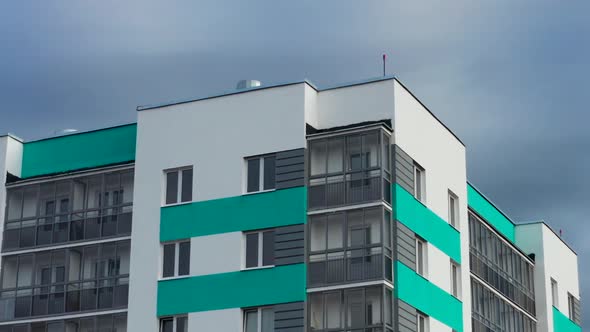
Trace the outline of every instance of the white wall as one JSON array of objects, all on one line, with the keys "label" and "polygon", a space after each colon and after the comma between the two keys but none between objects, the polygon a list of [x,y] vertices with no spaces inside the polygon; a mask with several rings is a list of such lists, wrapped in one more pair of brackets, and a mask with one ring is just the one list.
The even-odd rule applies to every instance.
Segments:
[{"label": "white wall", "polygon": [[317,99],[317,125],[321,128],[328,128],[352,124],[361,122],[388,119],[392,119],[394,106],[393,93],[393,80],[385,80],[376,82],[363,84],[323,91],[320,92]]},{"label": "white wall", "polygon": [[[448,223],[448,191],[450,190],[459,198],[459,229],[461,233],[461,279],[464,325],[464,331],[471,331],[471,303],[469,267],[469,244],[467,211],[466,164],[465,147],[438,121],[396,80],[394,86],[395,109],[394,114],[394,129],[395,143],[425,169],[425,205]],[[443,260],[441,256],[437,260],[429,259],[429,274],[431,281],[446,290],[450,290],[450,262],[446,254]],[[437,252],[431,250],[429,245],[429,256],[438,257]]]},{"label": "white wall", "polygon": [[[193,188],[193,201],[199,201],[241,195],[243,191],[244,157],[254,155],[304,147],[306,143],[305,137],[304,100],[305,83],[265,89],[183,104],[142,111],[138,113],[138,124],[135,177],[129,310],[129,331],[157,331],[157,317],[146,318],[146,313],[156,313],[157,285],[160,253],[159,226],[163,187],[163,169],[189,165],[194,165]],[[209,251],[210,257],[200,264],[211,264],[218,259],[215,251]],[[221,214],[219,219],[210,222],[223,222]]]},{"label": "white wall", "polygon": [[[431,332],[452,332],[452,328],[433,318],[434,317],[429,317],[429,327],[428,331]],[[464,327],[463,331],[468,332],[466,331],[470,331],[470,329],[468,330]]]},{"label": "white wall", "polygon": [[243,267],[243,232],[231,232],[225,233],[191,238],[190,274],[193,276],[213,274],[238,271]]},{"label": "white wall", "polygon": [[450,265],[450,260],[449,256],[444,253],[433,245],[428,242],[427,247],[428,280],[437,286],[445,291],[450,294],[451,290]]},{"label": "white wall", "polygon": [[[21,176],[22,154],[23,147],[21,142],[10,136],[0,136],[0,183],[2,184],[0,190],[0,234],[3,234],[4,229],[6,201],[6,190],[5,186],[7,171],[16,176]],[[2,245],[2,238],[0,235],[0,248]],[[1,265],[1,258],[0,260],[0,267]]]},{"label": "white wall", "polygon": [[230,309],[210,311],[190,313],[188,316],[188,332],[199,332],[203,331],[212,332],[238,332],[242,331],[242,314],[241,309],[237,308],[238,309]]},{"label": "white wall", "polygon": [[578,262],[577,255],[543,222],[529,224],[517,225],[515,232],[516,243],[525,253],[535,253],[535,296],[539,331],[552,331],[553,325],[551,279],[555,280],[558,285],[558,308],[564,315],[568,316],[568,292],[580,300],[578,273]]}]

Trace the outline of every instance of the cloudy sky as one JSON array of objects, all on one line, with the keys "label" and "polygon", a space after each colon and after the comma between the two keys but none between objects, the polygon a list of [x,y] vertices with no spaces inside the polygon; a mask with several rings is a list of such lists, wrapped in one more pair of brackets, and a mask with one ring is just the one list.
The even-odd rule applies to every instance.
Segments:
[{"label": "cloudy sky", "polygon": [[[381,53],[389,54],[388,73],[397,75],[430,109],[461,137],[467,146],[469,179],[516,220],[525,221],[543,219],[556,229],[562,229],[565,238],[579,254],[582,296],[590,294],[590,222],[590,174],[590,140],[588,99],[590,92],[590,1],[434,1],[308,0],[289,1],[227,0],[174,1],[35,1],[0,1],[0,133],[10,132],[26,139],[43,138],[62,128],[90,129],[136,121],[136,106],[230,90],[240,78],[254,78],[268,84],[308,78],[319,85],[352,81],[381,75]],[[585,326],[590,325],[590,305],[585,305]]]}]

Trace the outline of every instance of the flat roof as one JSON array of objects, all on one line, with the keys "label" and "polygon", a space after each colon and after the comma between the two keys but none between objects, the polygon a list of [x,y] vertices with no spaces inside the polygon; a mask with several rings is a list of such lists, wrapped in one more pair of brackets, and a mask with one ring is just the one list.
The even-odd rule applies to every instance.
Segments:
[{"label": "flat roof", "polygon": [[319,86],[307,79],[297,81],[287,82],[248,88],[230,90],[215,94],[161,103],[149,105],[137,106],[136,111],[142,111],[164,107],[182,104],[211,99],[240,94],[249,92],[256,91],[299,84],[306,84],[318,92],[320,92],[366,84],[390,80],[394,80],[398,82],[402,88],[403,88],[429,112],[444,128],[456,138],[458,142],[465,146],[461,139],[447,126],[418,98],[394,75],[387,75],[379,77],[324,86]]}]

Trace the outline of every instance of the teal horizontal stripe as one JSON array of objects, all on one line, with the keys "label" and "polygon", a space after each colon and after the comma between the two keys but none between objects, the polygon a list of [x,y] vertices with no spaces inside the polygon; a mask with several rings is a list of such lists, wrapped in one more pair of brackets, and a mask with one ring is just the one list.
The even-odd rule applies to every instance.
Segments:
[{"label": "teal horizontal stripe", "polygon": [[399,299],[450,327],[457,331],[463,331],[463,323],[462,302],[424,278],[402,263],[398,261],[395,264],[395,290]]},{"label": "teal horizontal stripe", "polygon": [[25,178],[97,167],[134,161],[136,148],[136,134],[137,128],[136,124],[121,126],[84,133],[75,134],[26,143],[23,146],[23,156],[21,177]]},{"label": "teal horizontal stripe", "polygon": [[271,268],[241,271],[177,279],[158,282],[157,315],[162,316],[204,311],[267,305],[301,301],[305,301],[306,295],[306,273],[304,264],[294,264]]},{"label": "teal horizontal stripe", "polygon": [[553,318],[554,332],[580,332],[582,331],[581,327],[572,321],[565,315],[556,308],[552,306],[553,310]]},{"label": "teal horizontal stripe", "polygon": [[461,263],[460,234],[457,230],[429,209],[412,195],[396,183],[394,190],[394,218],[446,254],[458,263]]},{"label": "teal horizontal stripe", "polygon": [[256,194],[231,197],[161,208],[160,231],[160,238],[161,242],[193,237],[237,231],[242,231],[306,223],[307,192],[305,187],[292,188]]},{"label": "teal horizontal stripe", "polygon": [[514,243],[515,241],[515,224],[511,221],[490,202],[470,184],[468,184],[468,204],[470,208],[476,212],[482,217],[498,231],[508,239]]}]

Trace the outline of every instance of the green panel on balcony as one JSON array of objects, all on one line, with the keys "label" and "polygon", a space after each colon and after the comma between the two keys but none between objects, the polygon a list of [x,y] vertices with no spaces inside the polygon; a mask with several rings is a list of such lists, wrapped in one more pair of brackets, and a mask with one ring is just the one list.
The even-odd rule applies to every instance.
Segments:
[{"label": "green panel on balcony", "polygon": [[469,207],[482,217],[498,231],[508,239],[514,243],[515,241],[515,225],[484,196],[470,184],[468,184],[468,203]]},{"label": "green panel on balcony", "polygon": [[305,301],[306,295],[306,276],[304,263],[268,268],[233,272],[160,281],[158,283],[157,315],[162,316],[204,311],[269,305],[292,302]]},{"label": "green panel on balcony", "polygon": [[244,231],[306,223],[307,200],[305,186],[266,192],[197,202],[161,208],[160,237],[161,242],[193,237],[239,231]]},{"label": "green panel on balcony", "polygon": [[132,124],[116,127],[52,138],[25,143],[23,147],[22,171],[21,177],[26,178],[105,166],[135,161],[136,138],[137,124]]},{"label": "green panel on balcony", "polygon": [[582,331],[581,327],[574,322],[570,320],[567,316],[562,313],[556,308],[552,306],[553,310],[553,318],[554,332],[580,332]]},{"label": "green panel on balcony", "polygon": [[395,288],[396,296],[403,301],[457,331],[463,331],[463,323],[462,302],[424,278],[402,263],[397,261],[395,265]]},{"label": "green panel on balcony", "polygon": [[394,188],[394,206],[393,210],[394,214],[394,218],[446,254],[458,263],[461,263],[460,234],[457,230],[415,198],[415,197],[400,186],[397,183]]}]

